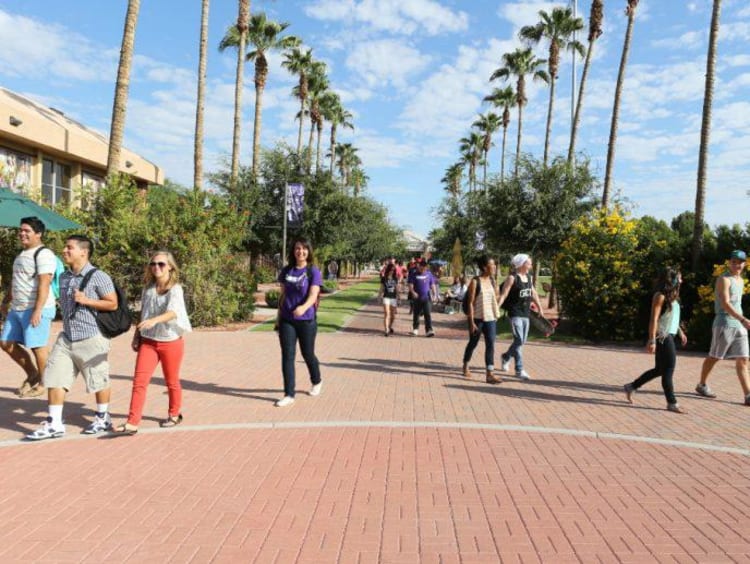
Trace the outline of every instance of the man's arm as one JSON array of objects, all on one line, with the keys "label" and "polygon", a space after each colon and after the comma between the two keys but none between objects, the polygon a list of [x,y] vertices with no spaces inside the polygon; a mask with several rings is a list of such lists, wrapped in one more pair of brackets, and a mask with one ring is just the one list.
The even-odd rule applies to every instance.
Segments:
[{"label": "man's arm", "polygon": [[113,311],[117,309],[118,303],[117,293],[113,291],[113,292],[106,294],[99,299],[90,298],[86,296],[84,292],[76,289],[74,296],[75,303],[89,307],[98,311]]},{"label": "man's arm", "polygon": [[498,305],[502,306],[510,291],[514,283],[515,278],[513,274],[509,274],[503,283],[502,290],[498,299]]},{"label": "man's arm", "polygon": [[37,327],[41,321],[42,311],[49,295],[53,275],[51,273],[47,274],[40,274],[37,276],[38,280],[36,299],[30,322],[33,327]]}]

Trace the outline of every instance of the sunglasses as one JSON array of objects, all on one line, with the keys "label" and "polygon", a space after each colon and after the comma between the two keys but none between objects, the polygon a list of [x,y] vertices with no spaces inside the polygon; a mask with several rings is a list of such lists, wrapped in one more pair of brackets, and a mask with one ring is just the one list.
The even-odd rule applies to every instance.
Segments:
[{"label": "sunglasses", "polygon": [[157,261],[159,262],[150,262],[149,265],[151,267],[159,266],[157,267],[162,268],[168,267],[166,262]]}]

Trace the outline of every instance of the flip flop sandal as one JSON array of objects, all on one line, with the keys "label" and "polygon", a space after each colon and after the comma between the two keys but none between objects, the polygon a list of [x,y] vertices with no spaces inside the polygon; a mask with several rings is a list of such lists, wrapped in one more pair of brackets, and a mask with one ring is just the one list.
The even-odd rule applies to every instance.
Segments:
[{"label": "flip flop sandal", "polygon": [[174,417],[171,416],[164,420],[160,421],[159,425],[163,428],[167,428],[174,427],[180,424],[183,420],[183,415],[179,414],[178,416]]},{"label": "flip flop sandal", "polygon": [[32,386],[23,393],[18,395],[19,397],[26,398],[30,398],[37,397],[43,395],[46,391],[45,386],[40,382]]},{"label": "flip flop sandal", "polygon": [[126,436],[130,436],[134,435],[138,432],[138,428],[132,425],[127,423],[120,424],[111,431],[115,434]]}]

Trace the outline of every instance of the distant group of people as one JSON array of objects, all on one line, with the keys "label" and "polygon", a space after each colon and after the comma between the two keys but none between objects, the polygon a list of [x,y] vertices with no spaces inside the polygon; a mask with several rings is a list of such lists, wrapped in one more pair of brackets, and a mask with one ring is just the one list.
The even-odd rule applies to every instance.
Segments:
[{"label": "distant group of people", "polygon": [[[463,354],[463,376],[471,379],[470,361],[482,335],[485,342],[485,377],[488,384],[499,384],[503,379],[495,374],[494,362],[497,327],[501,307],[506,310],[513,338],[509,348],[500,356],[502,372],[509,372],[512,362],[517,378],[528,381],[531,377],[524,367],[523,347],[528,338],[531,314],[544,318],[544,309],[535,288],[532,272],[533,262],[528,255],[521,253],[513,257],[509,274],[500,286],[495,283],[497,268],[495,261],[486,255],[478,258],[476,264],[479,273],[467,284],[464,276],[455,276],[450,290],[444,295],[444,305],[465,303],[469,338]],[[748,373],[748,330],[750,322],[743,314],[741,304],[744,287],[742,275],[747,259],[745,251],[733,250],[728,258],[728,270],[716,279],[711,349],[703,364],[699,382],[694,390],[698,395],[709,398],[717,397],[707,383],[711,370],[720,359],[734,359],[745,405],[750,406],[750,377]],[[655,366],[624,386],[627,401],[632,404],[635,392],[651,380],[660,377],[669,412],[684,413],[674,394],[673,375],[676,364],[676,343],[686,344],[687,336],[681,325],[679,294],[682,278],[678,269],[667,267],[662,270],[652,300],[646,352],[655,355]],[[426,336],[434,336],[431,312],[434,294],[432,290],[439,280],[429,271],[426,259],[414,259],[407,278],[413,316],[412,335],[418,335],[420,315],[424,315]],[[403,275],[391,258],[381,271],[381,295],[383,299],[385,336],[392,335],[398,304],[398,282]]]}]

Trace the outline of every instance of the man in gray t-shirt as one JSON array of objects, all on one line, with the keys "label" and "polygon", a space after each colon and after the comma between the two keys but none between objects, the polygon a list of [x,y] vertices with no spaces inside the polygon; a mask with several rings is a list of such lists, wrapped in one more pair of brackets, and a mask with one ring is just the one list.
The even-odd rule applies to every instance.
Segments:
[{"label": "man in gray t-shirt", "polygon": [[715,316],[712,329],[712,342],[708,357],[704,361],[699,382],[695,392],[702,396],[712,398],[716,397],[707,384],[708,377],[715,364],[721,359],[735,359],[736,371],[743,393],[745,406],[750,406],[750,380],[748,376],[748,359],[749,355],[748,332],[750,321],[743,314],[741,303],[744,287],[742,272],[746,265],[746,252],[739,250],[731,251],[727,272],[717,278],[715,286]]},{"label": "man in gray t-shirt", "polygon": [[45,224],[35,216],[21,219],[19,230],[19,239],[23,249],[14,261],[11,287],[2,304],[2,310],[5,320],[0,338],[0,346],[26,373],[26,378],[17,391],[18,397],[33,397],[43,394],[45,389],[42,383],[42,377],[49,354],[48,342],[50,333],[51,323],[55,316],[55,301],[50,286],[57,264],[55,254],[50,250],[43,247],[42,240],[45,230]]}]

